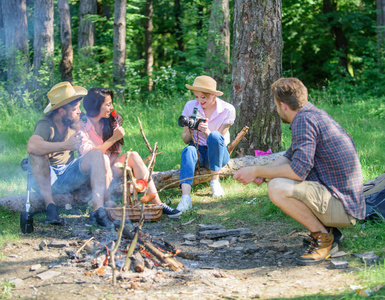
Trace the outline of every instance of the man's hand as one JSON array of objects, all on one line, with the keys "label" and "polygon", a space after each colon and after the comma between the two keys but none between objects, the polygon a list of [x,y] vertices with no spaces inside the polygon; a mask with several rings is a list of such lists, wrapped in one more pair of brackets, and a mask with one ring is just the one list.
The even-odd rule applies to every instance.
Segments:
[{"label": "man's hand", "polygon": [[245,167],[235,172],[233,172],[233,179],[234,179],[245,185],[250,183],[253,182],[259,185],[263,183],[264,182],[264,178],[258,177],[256,174],[256,168],[254,167]]},{"label": "man's hand", "polygon": [[82,137],[80,133],[78,132],[76,132],[66,141],[68,149],[68,150],[72,151],[76,150],[80,150],[79,149],[82,143]]}]

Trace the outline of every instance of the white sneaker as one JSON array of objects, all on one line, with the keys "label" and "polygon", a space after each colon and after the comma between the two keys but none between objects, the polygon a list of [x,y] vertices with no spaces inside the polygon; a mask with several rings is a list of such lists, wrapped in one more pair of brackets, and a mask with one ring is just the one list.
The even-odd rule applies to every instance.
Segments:
[{"label": "white sneaker", "polygon": [[210,183],[210,185],[213,195],[214,198],[221,197],[225,195],[225,193],[223,189],[220,184],[219,180],[211,180]]},{"label": "white sneaker", "polygon": [[190,210],[188,209],[192,208],[192,200],[190,196],[191,195],[182,195],[181,199],[176,209],[182,212],[185,211]]}]

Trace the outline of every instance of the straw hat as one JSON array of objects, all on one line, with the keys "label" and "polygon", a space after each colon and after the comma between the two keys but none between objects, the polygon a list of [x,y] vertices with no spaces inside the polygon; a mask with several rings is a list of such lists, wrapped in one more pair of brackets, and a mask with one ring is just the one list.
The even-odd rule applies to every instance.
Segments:
[{"label": "straw hat", "polygon": [[73,86],[68,82],[62,82],[53,86],[47,94],[47,96],[50,102],[44,110],[44,114],[63,106],[78,98],[85,96],[88,92],[85,88],[78,86]]},{"label": "straw hat", "polygon": [[219,91],[216,90],[217,86],[217,82],[212,78],[209,76],[203,75],[195,78],[194,82],[192,86],[187,84],[184,86],[189,89],[194,91],[198,91],[206,93],[210,93],[219,96],[223,95],[223,92]]}]

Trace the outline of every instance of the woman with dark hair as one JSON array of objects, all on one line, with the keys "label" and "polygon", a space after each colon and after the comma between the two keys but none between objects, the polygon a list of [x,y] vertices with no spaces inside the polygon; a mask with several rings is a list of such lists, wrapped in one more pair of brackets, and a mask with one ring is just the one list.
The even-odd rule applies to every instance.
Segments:
[{"label": "woman with dark hair", "polygon": [[[111,89],[97,88],[92,88],[84,98],[83,105],[86,111],[86,118],[83,117],[84,124],[81,128],[82,140],[82,144],[79,149],[81,155],[92,149],[98,149],[103,152],[106,164],[107,173],[109,177],[109,183],[114,179],[116,180],[122,176],[122,170],[113,165],[118,162],[124,163],[127,155],[129,156],[127,163],[130,168],[132,168],[134,175],[137,179],[142,179],[148,177],[148,171],[146,166],[138,153],[133,151],[124,154],[120,154],[125,132],[122,126],[122,118],[118,113],[116,117],[111,116],[113,109],[113,92]],[[156,193],[156,197],[152,203],[163,206],[163,213],[167,215],[171,218],[178,218],[181,214],[180,210],[173,209],[161,202],[153,180],[151,180],[148,186],[149,193]]]}]

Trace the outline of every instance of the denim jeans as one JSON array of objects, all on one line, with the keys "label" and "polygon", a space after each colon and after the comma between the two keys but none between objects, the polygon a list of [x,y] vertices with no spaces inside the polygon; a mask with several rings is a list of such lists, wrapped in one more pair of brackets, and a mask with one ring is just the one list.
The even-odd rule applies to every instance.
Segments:
[{"label": "denim jeans", "polygon": [[[72,191],[78,188],[90,178],[90,173],[84,173],[81,169],[80,164],[82,157],[81,157],[74,160],[66,165],[59,165],[52,167],[51,165],[50,168],[51,176],[55,176],[51,173],[54,172],[57,178],[53,185],[51,182],[52,189],[52,193],[55,194],[67,193]],[[31,185],[32,189],[38,192],[39,191],[36,185],[35,181],[32,175]],[[31,168],[28,162],[28,172],[31,172]]]},{"label": "denim jeans", "polygon": [[[218,171],[229,162],[230,156],[228,152],[224,141],[224,137],[217,131],[212,131],[207,139],[207,146],[199,146],[198,148],[200,156],[200,166],[204,167],[213,171]],[[181,158],[180,179],[181,180],[180,184],[185,183],[192,185],[193,179],[182,180],[182,179],[193,177],[196,165],[198,161],[198,155],[196,147],[193,142],[189,142],[191,143],[183,149],[181,154]]]}]

